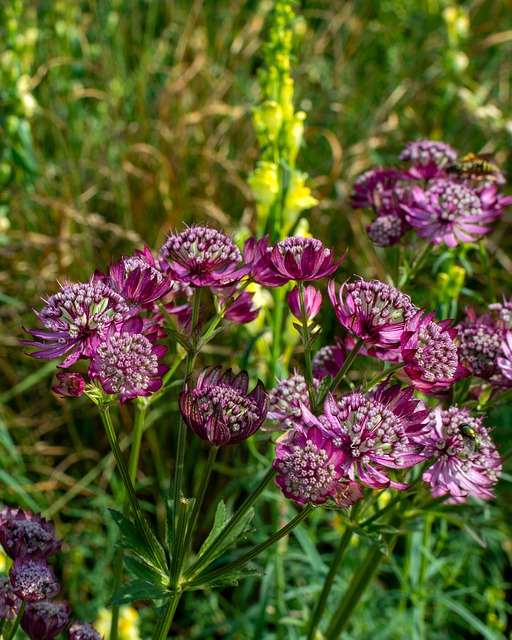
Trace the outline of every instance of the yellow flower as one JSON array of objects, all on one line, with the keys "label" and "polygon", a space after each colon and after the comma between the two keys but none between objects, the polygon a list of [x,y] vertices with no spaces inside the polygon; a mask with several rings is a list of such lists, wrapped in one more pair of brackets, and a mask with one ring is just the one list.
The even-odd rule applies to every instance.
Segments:
[{"label": "yellow flower", "polygon": [[[119,640],[141,640],[139,628],[139,615],[136,609],[130,606],[121,606],[120,611],[118,628],[119,632]],[[104,608],[99,611],[97,619],[94,626],[100,633],[105,636],[105,640],[109,640],[112,615],[110,610]]]},{"label": "yellow flower", "polygon": [[259,161],[254,170],[247,180],[254,194],[257,204],[269,207],[274,201],[279,191],[278,169],[276,164],[268,161]]}]

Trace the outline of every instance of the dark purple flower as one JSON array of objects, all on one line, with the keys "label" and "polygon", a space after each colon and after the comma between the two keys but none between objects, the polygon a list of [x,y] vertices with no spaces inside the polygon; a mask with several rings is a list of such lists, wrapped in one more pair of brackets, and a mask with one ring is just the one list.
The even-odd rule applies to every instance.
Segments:
[{"label": "dark purple flower", "polygon": [[[322,293],[312,285],[304,286],[304,303],[306,315],[306,320],[309,322],[313,320],[320,311],[322,300]],[[293,290],[289,292],[287,298],[291,313],[299,320],[302,321],[301,309],[300,306],[300,294],[298,286],[295,286]]]},{"label": "dark purple flower", "polygon": [[[295,428],[302,423],[302,413],[301,406],[303,405],[309,408],[309,396],[307,384],[304,376],[296,371],[288,378],[281,380],[273,389],[269,391],[269,407],[267,418],[276,424],[276,430],[286,430]],[[317,380],[315,386],[319,386]]]},{"label": "dark purple flower", "polygon": [[260,308],[255,305],[253,300],[254,296],[254,292],[245,291],[239,292],[239,285],[235,284],[227,287],[212,287],[211,289],[216,298],[218,307],[222,307],[228,305],[224,313],[224,318],[229,321],[239,324],[243,324],[251,322],[259,315]]},{"label": "dark purple flower", "polygon": [[451,406],[447,411],[437,407],[430,414],[430,429],[419,437],[417,441],[425,446],[423,454],[425,458],[436,457],[436,462],[423,473],[423,480],[430,484],[432,495],[438,497],[446,495],[451,497],[450,502],[464,502],[468,496],[485,499],[494,497],[492,486],[496,484],[501,473],[502,461],[489,437],[489,431],[482,425],[482,418],[472,418],[468,409]]},{"label": "dark purple flower", "polygon": [[91,342],[94,338],[105,334],[110,325],[120,323],[134,313],[121,296],[104,283],[97,281],[92,281],[83,284],[79,283],[62,287],[61,292],[51,296],[42,311],[36,314],[44,326],[45,330],[25,330],[36,338],[45,342],[22,340],[23,344],[39,347],[40,351],[35,351],[31,355],[37,358],[59,358],[68,353],[60,367],[65,368],[72,366],[79,358],[89,358],[92,354]]},{"label": "dark purple flower", "polygon": [[394,287],[377,280],[365,281],[360,278],[353,282],[345,282],[341,287],[338,300],[336,294],[334,280],[330,281],[328,287],[329,296],[334,308],[337,319],[345,328],[367,343],[377,347],[390,348],[398,347],[405,322],[411,318],[418,310],[409,297]]},{"label": "dark purple flower", "polygon": [[454,340],[457,334],[457,329],[450,328],[453,322],[451,319],[434,322],[435,312],[428,313],[423,317],[423,311],[419,310],[411,319],[406,322],[401,339],[401,353],[405,366],[404,371],[416,389],[425,393],[431,392],[432,390],[450,386],[460,379],[470,375],[469,370],[459,363],[458,350]]},{"label": "dark purple flower", "polygon": [[146,335],[142,334],[144,324],[142,318],[136,317],[127,320],[119,327],[112,325],[104,336],[96,341],[95,350],[92,356],[89,371],[90,379],[98,379],[104,390],[110,394],[120,394],[120,403],[141,396],[148,396],[161,388],[162,384],[161,376],[170,368],[157,362],[166,352],[168,347],[161,345],[154,345],[158,334],[156,329]]},{"label": "dark purple flower", "polygon": [[79,622],[75,622],[69,629],[69,640],[103,640],[105,636],[101,636],[99,632],[94,629],[90,623]]},{"label": "dark purple flower", "polygon": [[199,287],[227,285],[237,281],[247,273],[247,269],[238,267],[242,260],[242,256],[239,250],[230,238],[218,231],[206,227],[192,226],[179,234],[171,235],[161,249],[161,253],[169,262],[172,277],[193,287]]},{"label": "dark purple flower", "polygon": [[20,557],[15,559],[9,573],[9,577],[15,594],[26,602],[38,602],[50,597],[55,596],[60,590],[60,586],[55,580],[54,569],[45,560],[35,559],[28,557]]},{"label": "dark purple flower", "polygon": [[319,422],[311,413],[311,425],[308,429],[292,431],[289,439],[277,445],[273,465],[278,474],[275,481],[286,497],[299,504],[311,503],[316,504],[324,504],[329,497],[334,497],[339,490],[345,475],[342,465],[346,457],[344,453],[333,445],[333,438],[323,431]]},{"label": "dark purple flower", "polygon": [[54,523],[45,519],[39,514],[34,514],[27,510],[6,508],[2,509],[0,521],[0,542],[6,554],[12,559],[28,557],[40,560],[49,558],[59,552],[62,542],[56,540]]},{"label": "dark purple flower", "polygon": [[410,206],[404,205],[406,211],[409,224],[416,229],[419,236],[427,238],[435,245],[443,243],[450,247],[457,247],[460,243],[475,242],[483,235],[491,231],[490,224],[502,213],[502,209],[495,209],[484,206],[482,198],[479,194],[465,185],[448,179],[439,179],[430,183],[427,189],[423,190],[418,185],[411,188],[412,202]]},{"label": "dark purple flower", "polygon": [[180,410],[186,424],[199,436],[215,446],[238,443],[248,438],[256,432],[264,421],[268,410],[269,400],[262,382],[259,379],[253,390],[248,394],[249,376],[245,370],[234,376],[230,368],[223,373],[221,366],[204,368],[199,374],[195,386],[190,379],[185,384],[184,390],[180,395]]},{"label": "dark purple flower", "polygon": [[395,212],[391,212],[383,215],[379,215],[371,224],[367,226],[367,232],[371,241],[375,246],[382,247],[390,247],[395,245],[399,242],[410,227],[406,222],[403,216]]},{"label": "dark purple flower", "polygon": [[383,210],[388,211],[395,208],[394,192],[399,178],[399,174],[395,169],[387,168],[377,168],[365,172],[356,179],[350,199],[351,205],[355,208],[372,208],[377,214]]},{"label": "dark purple flower", "polygon": [[[424,460],[420,453],[421,449],[412,439],[424,430],[429,413],[418,400],[412,399],[413,387],[401,389],[399,384],[391,385],[385,380],[376,390],[367,394],[353,392],[336,400],[329,394],[324,405],[323,428],[331,435],[335,447],[344,453],[343,467],[345,475],[352,481],[358,481],[369,487],[377,489],[391,487],[401,490],[406,489],[408,485],[391,480],[385,473],[385,469],[406,469]],[[311,416],[305,408],[303,414],[307,426],[311,425]]]},{"label": "dark purple flower", "polygon": [[337,338],[335,345],[328,345],[321,348],[315,355],[312,361],[313,376],[319,380],[329,375],[334,378],[337,374],[346,360],[347,352],[346,346]]},{"label": "dark purple flower", "polygon": [[498,357],[497,360],[498,365],[502,373],[508,380],[512,380],[512,333],[507,332],[505,339],[502,343],[501,347],[502,349],[503,357]]},{"label": "dark purple flower", "polygon": [[13,620],[18,613],[22,603],[21,599],[14,593],[10,580],[6,577],[0,577],[0,620]]},{"label": "dark purple flower", "polygon": [[72,613],[72,607],[65,601],[55,603],[49,600],[44,601],[28,605],[25,610],[22,616],[21,623],[22,628],[31,640],[52,640],[65,630],[71,621]]},{"label": "dark purple flower", "polygon": [[448,165],[456,161],[458,152],[449,145],[443,142],[427,140],[418,140],[407,143],[405,148],[399,156],[400,160],[409,162],[411,166],[403,174],[410,179],[423,180],[427,180],[440,177],[446,175],[445,170]]},{"label": "dark purple flower", "polygon": [[82,395],[85,388],[85,381],[83,377],[80,373],[72,372],[58,372],[56,376],[60,383],[60,384],[51,387],[52,391],[58,395],[64,397],[78,397]]}]

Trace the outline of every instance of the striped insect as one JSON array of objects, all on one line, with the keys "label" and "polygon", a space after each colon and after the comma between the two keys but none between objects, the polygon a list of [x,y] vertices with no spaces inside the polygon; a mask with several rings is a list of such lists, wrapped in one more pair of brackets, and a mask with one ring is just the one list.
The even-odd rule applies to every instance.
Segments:
[{"label": "striped insect", "polygon": [[467,177],[472,179],[479,180],[487,179],[490,180],[496,180],[502,175],[502,171],[494,162],[492,154],[477,154],[469,153],[460,160],[448,165],[445,172]]}]

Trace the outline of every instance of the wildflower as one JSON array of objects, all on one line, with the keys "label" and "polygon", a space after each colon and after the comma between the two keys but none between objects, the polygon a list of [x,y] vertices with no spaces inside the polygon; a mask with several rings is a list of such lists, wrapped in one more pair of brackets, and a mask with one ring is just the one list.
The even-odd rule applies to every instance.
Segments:
[{"label": "wildflower", "polygon": [[185,422],[195,433],[215,446],[226,444],[235,444],[251,436],[259,429],[265,418],[268,410],[269,400],[262,383],[259,379],[253,390],[248,394],[249,378],[247,371],[242,371],[234,376],[230,368],[223,373],[220,366],[206,368],[201,371],[193,387],[188,379],[180,396],[180,410]]},{"label": "wildflower", "polygon": [[395,211],[379,215],[371,224],[367,226],[367,232],[370,239],[375,246],[382,247],[390,247],[396,245],[407,231],[409,226],[406,222],[404,217]]},{"label": "wildflower", "polygon": [[405,173],[406,177],[418,180],[426,180],[441,177],[446,175],[445,170],[448,165],[456,161],[458,152],[449,145],[443,142],[427,140],[417,140],[419,141],[408,142],[405,148],[399,156],[400,160],[409,162],[412,166]]},{"label": "wildflower", "polygon": [[167,241],[160,250],[161,254],[169,261],[170,273],[172,277],[193,287],[219,286],[230,284],[240,279],[245,273],[244,269],[235,271],[242,260],[241,253],[232,240],[220,232],[206,227],[193,226],[178,234],[169,236]]},{"label": "wildflower", "polygon": [[496,385],[505,384],[506,380],[502,374],[498,364],[498,359],[503,356],[502,344],[506,331],[501,321],[495,319],[492,312],[487,313],[477,316],[472,308],[467,308],[466,317],[462,323],[458,325],[459,356],[461,361],[470,371],[474,375],[482,378]]},{"label": "wildflower", "polygon": [[72,372],[59,372],[55,375],[61,384],[56,385],[51,388],[53,392],[62,397],[78,397],[82,395],[85,387],[85,381],[83,377],[80,373]]},{"label": "wildflower", "polygon": [[58,553],[62,543],[56,540],[54,523],[43,518],[38,514],[32,514],[29,510],[2,508],[3,516],[0,521],[0,543],[8,556],[12,559],[29,557],[33,559],[43,560]]},{"label": "wildflower", "polygon": [[[331,435],[336,448],[344,453],[343,468],[346,476],[352,481],[358,481],[367,486],[377,489],[391,487],[401,490],[408,488],[406,484],[390,480],[385,473],[385,469],[406,469],[424,460],[420,453],[421,448],[412,439],[425,428],[428,412],[420,402],[412,399],[413,390],[411,386],[400,390],[400,384],[390,385],[385,381],[374,391],[364,395],[359,392],[353,392],[336,400],[329,394],[324,404],[324,429]],[[310,416],[306,413],[306,424],[310,425]]]},{"label": "wildflower", "polygon": [[228,305],[224,313],[224,318],[229,321],[239,324],[249,323],[256,319],[259,314],[260,308],[256,306],[253,299],[255,293],[247,291],[238,292],[239,285],[233,285],[225,287],[211,287],[212,292],[215,296],[219,306]]},{"label": "wildflower", "polygon": [[328,375],[335,377],[346,360],[347,350],[344,344],[337,339],[335,345],[327,345],[321,348],[315,355],[312,362],[312,368],[314,377],[320,380]]},{"label": "wildflower", "polygon": [[101,636],[99,632],[94,629],[90,623],[79,622],[75,622],[69,629],[69,636],[70,640],[103,640],[105,636]]},{"label": "wildflower", "polygon": [[416,389],[426,393],[436,388],[450,386],[460,379],[470,375],[469,370],[459,363],[457,347],[454,341],[458,331],[450,327],[453,321],[445,320],[434,322],[435,312],[429,313],[422,318],[423,313],[420,309],[406,324],[400,340],[402,357],[405,364],[404,370]]},{"label": "wildflower", "polygon": [[307,429],[294,431],[288,440],[277,445],[273,465],[278,474],[275,481],[286,497],[299,504],[305,504],[309,502],[315,504],[322,504],[330,497],[335,495],[344,475],[341,465],[346,457],[344,453],[334,446],[332,437],[326,435],[319,425],[319,421],[311,414],[312,426]]},{"label": "wildflower", "polygon": [[120,394],[121,403],[139,396],[148,396],[161,388],[162,384],[161,376],[168,371],[168,367],[157,362],[166,352],[168,347],[161,345],[154,345],[158,334],[156,329],[146,335],[142,335],[144,321],[138,317],[127,319],[118,329],[113,324],[104,337],[96,342],[96,350],[92,356],[88,375],[93,379],[98,379],[104,390],[110,394]]},{"label": "wildflower", "polygon": [[69,624],[71,620],[72,612],[71,606],[65,601],[55,603],[45,599],[44,601],[28,605],[23,613],[21,621],[21,627],[31,640],[52,640],[62,633]]},{"label": "wildflower", "polygon": [[15,618],[21,606],[22,602],[20,598],[14,593],[12,585],[8,577],[0,577],[0,620],[5,620],[3,619],[11,620]]},{"label": "wildflower", "polygon": [[344,282],[339,292],[339,301],[337,300],[334,281],[330,281],[328,287],[328,293],[337,318],[344,327],[366,342],[377,347],[396,348],[399,344],[404,325],[418,310],[408,295],[404,294],[394,287],[377,280],[365,281],[361,278],[353,282]]},{"label": "wildflower", "polygon": [[352,207],[356,208],[372,208],[378,214],[383,210],[388,211],[394,208],[394,197],[395,187],[399,179],[399,174],[396,170],[387,168],[370,169],[358,177],[353,185],[353,189],[350,199]]},{"label": "wildflower", "polygon": [[71,367],[80,358],[89,358],[92,354],[91,342],[95,336],[103,336],[111,324],[117,324],[134,314],[121,296],[104,283],[97,281],[91,281],[83,284],[79,283],[62,287],[62,291],[49,297],[41,313],[36,313],[46,330],[25,330],[37,339],[41,339],[46,342],[22,340],[23,344],[40,347],[39,351],[30,354],[37,358],[58,358],[68,353],[60,368]]},{"label": "wildflower", "polygon": [[[121,606],[119,612],[119,622],[118,626],[119,636],[119,640],[141,640],[139,629],[139,615],[136,609],[131,606]],[[112,614],[110,610],[103,608],[100,611],[95,625],[101,634],[104,634],[107,638],[110,631]]]},{"label": "wildflower", "polygon": [[[310,284],[304,288],[304,302],[306,318],[307,322],[312,321],[316,316],[319,313],[322,301],[322,293]],[[296,285],[293,290],[288,293],[287,300],[292,314],[302,322],[300,303],[299,289]]]},{"label": "wildflower", "polygon": [[489,224],[502,214],[502,208],[495,209],[484,206],[483,200],[476,192],[465,185],[446,179],[441,179],[431,182],[427,189],[423,191],[418,185],[411,188],[412,203],[404,206],[409,224],[416,229],[419,236],[428,238],[435,245],[443,243],[450,247],[455,247],[462,243],[475,242],[483,235],[491,231]]},{"label": "wildflower", "polygon": [[503,354],[503,357],[498,357],[497,360],[498,365],[503,375],[506,379],[512,380],[512,333],[508,332],[505,339],[502,343],[501,346]]},{"label": "wildflower", "polygon": [[19,557],[14,560],[13,565],[9,571],[9,575],[14,593],[25,602],[38,602],[55,595],[60,591],[60,585],[55,580],[54,569],[44,560],[27,557],[23,558]]},{"label": "wildflower", "polygon": [[309,397],[307,384],[304,376],[296,371],[289,378],[281,380],[269,393],[269,408],[267,416],[269,420],[275,422],[278,429],[283,430],[292,429],[302,423],[302,417],[301,404],[309,408]]},{"label": "wildflower", "polygon": [[494,497],[492,486],[497,483],[501,472],[502,463],[494,445],[489,438],[489,431],[482,425],[482,418],[472,418],[468,409],[451,406],[447,411],[437,407],[431,412],[429,422],[430,430],[422,434],[418,440],[425,446],[423,454],[425,458],[436,457],[436,462],[422,474],[424,482],[429,483],[433,497],[451,496],[451,502],[464,502],[468,496],[485,499]]}]

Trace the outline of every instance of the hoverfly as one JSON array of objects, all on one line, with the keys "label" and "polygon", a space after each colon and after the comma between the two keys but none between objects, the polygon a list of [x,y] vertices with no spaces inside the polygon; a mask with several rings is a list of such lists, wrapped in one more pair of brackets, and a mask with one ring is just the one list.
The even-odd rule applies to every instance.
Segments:
[{"label": "hoverfly", "polygon": [[478,180],[487,179],[492,180],[496,180],[502,173],[501,169],[494,163],[492,154],[477,154],[469,153],[460,160],[448,165],[445,172],[465,176]]},{"label": "hoverfly", "polygon": [[481,442],[474,428],[467,424],[463,424],[459,426],[459,432],[463,439],[469,453],[478,453],[481,445]]}]

